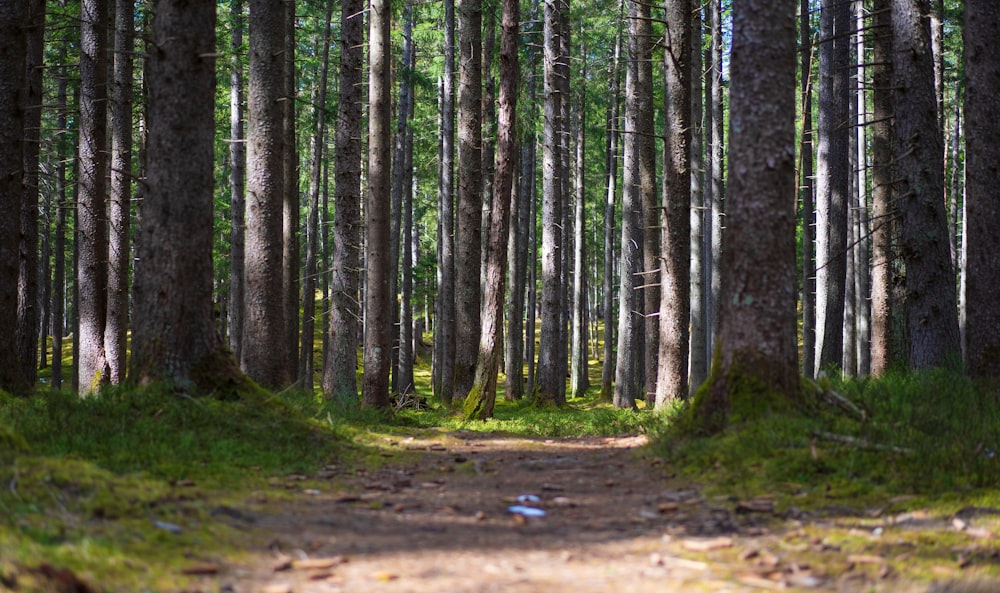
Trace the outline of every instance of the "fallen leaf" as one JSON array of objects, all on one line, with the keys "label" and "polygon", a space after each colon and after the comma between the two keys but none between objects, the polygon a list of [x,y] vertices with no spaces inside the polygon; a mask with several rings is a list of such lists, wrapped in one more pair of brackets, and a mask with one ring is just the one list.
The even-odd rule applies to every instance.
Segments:
[{"label": "fallen leaf", "polygon": [[378,581],[383,582],[387,582],[396,580],[400,577],[393,573],[386,571],[380,571],[372,574],[372,578]]},{"label": "fallen leaf", "polygon": [[709,551],[732,547],[734,543],[732,537],[721,537],[706,539],[702,538],[692,539],[687,539],[683,541],[682,546],[687,550],[700,552]]}]

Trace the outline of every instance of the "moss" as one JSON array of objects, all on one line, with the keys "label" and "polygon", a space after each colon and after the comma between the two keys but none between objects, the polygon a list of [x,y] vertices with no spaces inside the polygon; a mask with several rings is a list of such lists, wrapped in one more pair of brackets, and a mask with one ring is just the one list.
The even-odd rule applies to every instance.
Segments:
[{"label": "moss", "polygon": [[222,345],[210,352],[192,369],[191,378],[199,393],[205,395],[212,395],[220,399],[231,400],[239,399],[245,394],[251,392],[262,392],[263,390],[241,371],[232,353]]}]

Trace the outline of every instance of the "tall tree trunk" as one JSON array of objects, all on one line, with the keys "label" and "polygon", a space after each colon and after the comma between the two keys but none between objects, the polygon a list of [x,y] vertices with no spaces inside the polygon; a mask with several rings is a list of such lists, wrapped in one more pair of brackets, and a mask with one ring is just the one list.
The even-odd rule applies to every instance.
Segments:
[{"label": "tall tree trunk", "polygon": [[474,384],[465,404],[466,417],[483,419],[492,418],[502,343],[501,337],[502,311],[504,297],[511,196],[514,182],[517,145],[516,130],[516,107],[517,97],[519,0],[503,0],[502,26],[500,60],[501,76],[499,96],[497,169],[496,174],[496,192],[492,204],[482,322],[483,329],[480,344]]},{"label": "tall tree trunk", "polygon": [[[572,397],[583,397],[589,388],[588,366],[586,301],[585,188],[584,175],[585,171],[586,101],[585,85],[581,85],[578,95],[577,123],[574,135],[576,142],[576,154],[574,170],[573,223],[573,282],[571,348],[571,366],[570,370],[571,384],[570,393]],[[581,79],[587,81],[586,43],[581,39]]]},{"label": "tall tree trunk", "polygon": [[569,352],[571,315],[572,257],[574,247],[572,206],[573,200],[570,127],[571,115],[571,82],[572,72],[570,68],[571,44],[571,30],[569,24],[570,0],[559,0],[559,59],[556,64],[558,91],[560,99],[560,115],[556,118],[557,128],[556,135],[559,158],[559,177],[561,200],[560,215],[561,213],[559,249],[561,258],[560,269],[560,300],[562,313],[559,325],[558,354],[556,358],[562,380],[558,384],[560,391],[556,398],[558,402],[566,401],[566,377],[569,377]]},{"label": "tall tree trunk", "polygon": [[311,393],[314,385],[314,354],[316,309],[315,305],[318,269],[320,222],[320,197],[322,180],[322,167],[326,140],[327,88],[329,65],[329,53],[333,4],[328,2],[326,8],[324,31],[321,42],[322,52],[319,83],[314,96],[314,111],[315,121],[310,176],[309,215],[307,225],[306,268],[303,278],[302,319],[302,327],[300,361],[300,386]]},{"label": "tall tree trunk", "polygon": [[706,226],[708,222],[704,190],[705,173],[704,154],[704,141],[705,137],[703,83],[704,70],[702,53],[703,23],[701,7],[696,7],[692,13],[691,19],[690,88],[689,93],[691,104],[690,187],[691,202],[689,250],[691,255],[690,262],[690,330],[688,375],[689,381],[689,395],[706,379],[708,374],[707,295],[706,285],[707,271]]},{"label": "tall tree trunk", "polygon": [[961,187],[963,124],[963,83],[956,83],[955,96],[951,125],[952,125],[947,166],[945,171],[951,173],[948,180],[949,236],[949,242],[953,265],[958,269],[960,262],[958,238],[959,230],[960,210],[964,201]]},{"label": "tall tree trunk", "polygon": [[17,337],[18,319],[19,240],[24,189],[23,168],[24,164],[25,116],[23,90],[25,86],[26,35],[24,25],[28,14],[26,2],[11,2],[0,5],[0,172],[0,206],[6,215],[0,217],[0,390],[24,395],[29,389],[20,360]]},{"label": "tall tree trunk", "polygon": [[517,162],[519,170],[517,182],[513,190],[510,218],[510,236],[508,248],[508,266],[509,278],[508,301],[508,325],[506,337],[507,348],[504,356],[505,370],[505,401],[519,401],[525,395],[524,374],[524,320],[526,308],[526,293],[528,216],[530,212],[529,200],[534,195],[527,183],[532,178],[524,163],[530,162],[529,144],[534,141],[532,132],[525,131]]},{"label": "tall tree trunk", "polygon": [[86,393],[94,392],[109,381],[109,369],[104,347],[104,334],[107,316],[108,271],[108,221],[105,213],[107,202],[106,164],[107,80],[107,0],[83,0],[81,7],[80,110],[79,164],[77,210],[78,253],[77,282],[79,292],[78,311],[80,328],[78,381],[80,389]]},{"label": "tall tree trunk", "polygon": [[565,323],[562,296],[562,261],[561,238],[563,197],[562,192],[562,165],[559,134],[562,105],[561,85],[559,79],[561,54],[560,39],[561,33],[560,0],[546,0],[544,6],[544,51],[543,70],[544,92],[543,160],[542,262],[542,286],[541,329],[538,366],[540,400],[557,405],[564,403],[565,381],[564,363],[559,360],[563,351],[561,326]]},{"label": "tall tree trunk", "polygon": [[619,101],[621,83],[620,64],[622,41],[622,27],[625,2],[620,0],[618,10],[617,30],[609,74],[609,101],[607,121],[606,148],[607,156],[604,218],[603,289],[603,356],[600,400],[611,401],[613,397],[613,385],[615,369],[614,340],[614,302],[615,258],[614,241],[616,237],[615,212],[619,163],[620,126]]},{"label": "tall tree trunk", "polygon": [[929,26],[922,16],[926,12],[923,0],[892,0],[893,58],[894,74],[893,79],[896,132],[898,140],[896,148],[900,211],[902,215],[902,252],[906,268],[907,326],[909,333],[909,366],[915,369],[938,367],[957,362],[960,352],[954,270],[950,259],[946,218],[944,209],[943,146],[938,122]]},{"label": "tall tree trunk", "polygon": [[[795,0],[747,0],[733,5],[733,28],[730,163],[730,199],[727,209],[726,247],[723,256],[722,315],[718,363],[709,382],[699,393],[692,413],[704,432],[718,432],[750,410],[766,410],[766,405],[795,399],[800,390],[797,356],[795,291],[796,287],[794,190],[795,186],[794,147],[795,135]],[[765,406],[752,399],[766,397]],[[766,226],[770,231],[762,235],[758,230]]]},{"label": "tall tree trunk", "polygon": [[[396,392],[404,394],[415,391],[414,368],[414,338],[412,297],[413,291],[414,249],[413,242],[415,235],[413,216],[414,182],[413,165],[414,132],[412,122],[405,126],[402,152],[403,160],[401,164],[403,172],[402,205],[402,259],[400,305],[397,310],[399,321],[399,343],[397,367],[394,376]],[[415,50],[413,38],[413,11],[412,0],[407,0],[404,27],[403,65],[406,79],[412,77],[415,67]],[[414,111],[414,93],[412,82],[408,82],[409,89],[407,95],[406,113],[412,119]]]},{"label": "tall tree trunk", "polygon": [[37,379],[39,331],[39,259],[38,255],[39,237],[39,160],[41,131],[43,62],[45,19],[45,0],[31,0],[26,2],[27,8],[25,27],[25,84],[24,88],[23,199],[20,217],[19,271],[17,285],[17,344],[23,372],[28,385],[33,386]]},{"label": "tall tree trunk", "polygon": [[892,119],[892,44],[890,0],[872,0],[872,136],[871,140],[872,160],[872,225],[871,352],[871,374],[878,377],[888,371],[893,361],[893,271],[894,267],[893,230],[897,213],[894,186],[895,173],[893,159],[894,134]]},{"label": "tall tree trunk", "polygon": [[[527,169],[530,173],[528,184],[530,195],[527,199],[529,212],[528,219],[528,248],[527,309],[525,333],[525,358],[527,366],[526,375],[526,389],[527,393],[533,393],[538,386],[537,380],[536,347],[535,337],[536,333],[537,303],[538,294],[537,285],[538,258],[536,181],[537,167],[537,143],[533,137],[530,148]],[[529,94],[529,99],[534,99],[533,94]]]},{"label": "tall tree trunk", "polygon": [[390,30],[391,12],[387,0],[371,0],[369,15],[369,56],[368,187],[365,206],[366,224],[365,265],[366,272],[365,295],[365,314],[363,404],[368,407],[386,408],[390,405],[389,386],[391,359],[391,296],[389,292],[389,248],[391,185],[391,130],[390,79],[391,61]]},{"label": "tall tree trunk", "polygon": [[59,43],[58,58],[58,75],[56,105],[56,127],[59,135],[56,142],[56,212],[55,233],[53,244],[54,272],[52,317],[53,349],[52,355],[51,384],[52,390],[57,391],[62,388],[63,378],[63,338],[66,334],[65,311],[66,275],[66,253],[67,211],[71,209],[67,194],[66,163],[69,158],[67,136],[69,132],[67,110],[68,89],[67,68],[67,42]]},{"label": "tall tree trunk", "polygon": [[706,199],[711,217],[711,223],[708,227],[709,233],[705,243],[709,246],[710,289],[708,310],[709,316],[710,349],[714,360],[715,343],[718,338],[721,301],[721,262],[725,207],[724,134],[723,41],[721,0],[709,0],[711,22],[710,73],[706,80],[706,95],[709,107],[706,113],[706,126],[709,130],[711,138],[707,163],[706,177],[710,180],[706,185]]},{"label": "tall tree trunk", "polygon": [[280,55],[283,60],[283,78],[281,100],[283,168],[282,259],[282,291],[281,295],[285,319],[284,328],[284,372],[287,383],[295,382],[298,370],[299,288],[300,274],[299,233],[300,203],[299,192],[299,170],[296,127],[296,118],[295,23],[296,0],[280,0],[284,7],[284,45]]},{"label": "tall tree trunk", "polygon": [[215,390],[219,376],[229,379],[237,372],[235,361],[225,351],[215,327],[212,290],[213,194],[213,142],[215,86],[215,3],[211,1],[160,0],[155,5],[156,17],[153,29],[153,52],[148,66],[149,96],[150,100],[147,173],[148,185],[141,208],[142,214],[136,250],[142,264],[135,278],[135,323],[130,377],[139,382],[167,381],[182,389]]},{"label": "tall tree trunk", "polygon": [[818,372],[824,367],[842,364],[847,241],[847,209],[849,190],[849,148],[850,52],[850,3],[839,0],[821,0],[821,37],[819,49],[820,62],[817,137],[817,162],[816,177],[817,223],[816,336],[815,367]]},{"label": "tall tree trunk", "polygon": [[618,338],[613,405],[620,408],[633,408],[637,399],[644,397],[646,387],[643,348],[643,306],[637,294],[638,286],[651,280],[641,275],[643,268],[642,212],[646,190],[652,190],[653,176],[645,157],[653,140],[643,131],[651,129],[652,111],[652,88],[649,44],[650,28],[650,6],[637,0],[629,0],[628,61],[626,76],[623,169],[623,195],[620,257],[619,312]]},{"label": "tall tree trunk", "polygon": [[120,383],[125,380],[129,300],[129,275],[131,256],[129,234],[132,192],[132,106],[134,18],[134,3],[130,0],[116,0],[114,51],[114,77],[110,102],[112,139],[110,225],[107,321],[105,331],[105,345],[112,383]]},{"label": "tall tree trunk", "polygon": [[361,232],[362,122],[363,108],[364,0],[345,0],[341,3],[339,93],[335,133],[335,210],[332,273],[330,284],[331,302],[329,329],[329,350],[325,359],[322,384],[326,397],[345,405],[357,404],[358,399],[357,358],[358,336],[362,312],[360,304]]},{"label": "tall tree trunk", "polygon": [[[478,344],[480,336],[480,295],[482,196],[482,0],[458,0],[458,37],[459,41],[458,96],[458,180],[455,277],[456,321],[456,344]],[[464,400],[472,386],[477,358],[476,348],[456,346],[454,372],[455,396]]]},{"label": "tall tree trunk", "polygon": [[442,138],[439,197],[441,233],[441,259],[439,263],[441,278],[438,294],[438,315],[435,325],[435,360],[439,375],[439,383],[434,389],[444,405],[450,406],[454,398],[455,388],[456,312],[456,289],[454,176],[455,138],[455,0],[444,0],[445,10],[444,55],[444,67],[441,106]]},{"label": "tall tree trunk", "polygon": [[280,388],[290,384],[288,354],[284,352],[287,342],[283,247],[283,222],[285,165],[283,112],[285,57],[285,5],[271,0],[250,0],[249,94],[247,146],[247,186],[245,256],[245,306],[241,366],[250,377],[265,387]]},{"label": "tall tree trunk", "polygon": [[664,153],[664,174],[660,240],[660,301],[656,308],[658,312],[658,379],[655,385],[655,407],[665,408],[671,401],[684,398],[688,395],[689,326],[690,322],[691,160],[691,4],[690,0],[676,0],[667,4],[665,45],[666,105]]},{"label": "tall tree trunk", "polygon": [[230,67],[230,141],[229,145],[230,171],[230,202],[231,208],[230,251],[229,309],[228,330],[229,346],[237,360],[241,360],[242,337],[245,303],[244,275],[245,271],[245,198],[246,154],[244,138],[244,86],[243,65],[240,57],[243,52],[244,7],[243,0],[233,0],[231,7],[231,47],[232,55]]},{"label": "tall tree trunk", "polygon": [[997,204],[996,187],[1000,165],[1000,146],[996,143],[1000,133],[1000,122],[996,118],[998,97],[1000,92],[1000,64],[996,42],[1000,33],[1000,16],[994,3],[983,0],[966,0],[964,28],[965,64],[966,165],[967,171],[965,232],[963,242],[966,246],[965,302],[966,306],[966,357],[968,370],[971,375],[995,381],[1000,375],[1000,312],[996,307],[996,288],[1000,279],[1000,263],[996,258],[994,240],[1000,220],[1000,209]]},{"label": "tall tree trunk", "polygon": [[484,287],[488,254],[488,242],[491,210],[494,193],[494,181],[496,165],[496,133],[497,111],[496,80],[492,70],[495,54],[498,3],[493,0],[486,0],[483,5],[482,40],[482,95],[481,100],[483,137],[481,160],[482,183],[481,225],[482,248],[480,254],[481,287]]},{"label": "tall tree trunk", "polygon": [[867,173],[869,170],[867,156],[865,81],[865,58],[866,52],[863,2],[856,2],[856,13],[857,79],[855,116],[857,137],[856,144],[858,185],[855,206],[857,231],[855,265],[855,300],[857,331],[856,355],[857,361],[857,373],[860,377],[869,375],[871,367],[870,331],[871,320],[870,295],[871,284],[870,227]]},{"label": "tall tree trunk", "polygon": [[816,222],[813,168],[815,131],[813,127],[813,95],[812,68],[815,46],[812,41],[810,0],[801,0],[799,18],[801,99],[800,104],[802,124],[799,185],[801,204],[802,228],[802,287],[801,291],[803,359],[804,373],[807,377],[813,377],[815,372],[816,308],[815,304],[816,286],[815,234]]}]

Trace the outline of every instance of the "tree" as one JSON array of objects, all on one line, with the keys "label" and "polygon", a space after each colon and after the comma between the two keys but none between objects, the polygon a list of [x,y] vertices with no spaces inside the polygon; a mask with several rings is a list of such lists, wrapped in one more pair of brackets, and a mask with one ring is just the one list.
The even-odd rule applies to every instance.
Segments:
[{"label": "tree", "polygon": [[565,368],[560,356],[563,351],[562,330],[565,314],[563,305],[562,242],[563,214],[562,177],[564,173],[561,160],[559,131],[561,127],[562,103],[559,64],[565,57],[561,55],[560,0],[545,0],[543,40],[544,55],[543,68],[544,103],[542,183],[542,284],[541,327],[538,360],[539,393],[542,400],[557,405],[565,403]]},{"label": "tree", "polygon": [[111,164],[110,237],[108,255],[108,295],[105,343],[111,383],[119,383],[125,380],[129,301],[129,273],[131,260],[130,235],[132,164],[132,106],[134,18],[134,4],[132,0],[116,0],[113,76],[110,107],[112,141]]},{"label": "tree", "polygon": [[65,137],[68,130],[67,101],[68,97],[67,56],[67,42],[59,45],[58,55],[59,59],[56,99],[56,128],[61,136],[56,144],[56,155],[57,159],[55,189],[57,200],[57,209],[53,244],[54,268],[53,272],[52,313],[53,339],[52,364],[52,390],[62,389],[63,377],[62,357],[65,322],[66,266],[66,246],[67,212],[71,207],[68,202],[67,171],[67,154],[69,149]]},{"label": "tree", "polygon": [[649,5],[637,0],[629,0],[628,41],[628,55],[626,76],[623,170],[622,226],[621,231],[618,336],[613,404],[620,408],[632,408],[645,392],[645,365],[642,334],[644,324],[642,303],[638,300],[637,290],[642,282],[642,230],[640,219],[643,192],[652,190],[653,176],[648,168],[649,163],[644,157],[651,139],[641,131],[651,129],[651,60],[648,41],[650,32]]},{"label": "tree", "polygon": [[500,60],[501,72],[499,98],[496,191],[491,207],[489,237],[481,337],[474,384],[465,404],[466,417],[483,419],[492,417],[496,394],[496,387],[501,351],[501,329],[509,229],[511,196],[514,183],[517,147],[516,104],[517,100],[519,0],[503,0]]},{"label": "tree", "polygon": [[[480,296],[482,200],[482,30],[482,0],[458,0],[458,38],[459,42],[458,95],[458,177],[455,278],[455,298],[456,344],[478,344],[480,336]],[[472,387],[477,359],[475,348],[456,348],[454,370],[455,394],[463,400]]]},{"label": "tree", "polygon": [[290,383],[287,365],[284,298],[283,271],[283,183],[285,172],[283,141],[284,54],[285,44],[284,24],[286,16],[284,4],[267,0],[250,0],[249,74],[247,150],[247,171],[244,322],[241,352],[241,366],[248,375],[263,386],[274,388],[282,387]]},{"label": "tree", "polygon": [[357,366],[358,329],[361,317],[361,308],[359,303],[361,231],[362,116],[364,40],[364,0],[345,0],[341,3],[339,93],[335,133],[335,207],[333,264],[330,288],[332,301],[330,314],[329,337],[330,346],[324,364],[322,386],[327,398],[346,404],[356,404],[358,397]]},{"label": "tree", "polygon": [[283,374],[287,383],[296,382],[298,370],[298,351],[300,262],[299,235],[300,209],[299,186],[299,159],[296,126],[296,105],[297,95],[295,57],[296,53],[296,0],[282,0],[276,4],[284,5],[283,26],[283,46],[279,57],[283,63],[281,101],[281,142],[283,175],[281,179],[281,194],[283,202],[282,221],[282,282],[281,297],[284,314],[284,346],[278,350],[283,354]]},{"label": "tree", "polygon": [[[583,397],[589,388],[587,341],[586,262],[586,244],[585,207],[586,195],[584,179],[585,175],[586,121],[586,85],[582,83],[578,95],[576,128],[573,134],[576,144],[575,164],[573,168],[574,187],[572,208],[573,232],[572,309],[570,365],[570,393],[572,397]],[[585,81],[587,77],[586,43],[581,43],[580,58],[582,65],[581,78]]]},{"label": "tree", "polygon": [[39,259],[38,255],[39,237],[39,157],[41,132],[45,7],[45,0],[32,0],[27,2],[26,29],[26,56],[24,142],[24,162],[23,166],[24,198],[21,213],[20,271],[18,275],[17,330],[18,348],[24,375],[28,385],[34,385],[37,378],[39,330]]},{"label": "tree", "polygon": [[391,186],[390,24],[391,18],[390,8],[386,0],[371,0],[369,16],[369,53],[368,188],[366,199],[367,232],[365,253],[366,269],[364,358],[363,405],[383,409],[389,406],[389,379],[391,364],[391,337],[392,321],[389,288],[389,245]]},{"label": "tree", "polygon": [[203,392],[217,388],[219,378],[241,377],[215,330],[212,294],[213,144],[215,85],[215,3],[211,0],[157,0],[154,5],[153,48],[147,67],[149,118],[147,170],[148,185],[142,204],[142,220],[137,239],[137,251],[142,264],[137,270],[135,281],[135,309],[130,379],[141,384],[153,381],[167,381],[184,390],[194,387]]},{"label": "tree", "polygon": [[849,150],[850,52],[850,3],[839,0],[821,0],[821,38],[819,48],[819,94],[818,103],[816,189],[817,210],[816,227],[817,250],[815,370],[842,363],[845,295],[845,282],[847,271],[847,209],[850,184]]},{"label": "tree", "polygon": [[246,156],[244,132],[244,70],[240,56],[243,51],[244,5],[242,0],[233,0],[231,7],[231,36],[230,93],[230,141],[229,145],[231,222],[230,227],[230,262],[228,328],[229,346],[237,360],[241,359],[245,301],[245,205]]},{"label": "tree", "polygon": [[996,117],[1000,85],[1000,64],[997,53],[996,40],[1000,34],[1000,15],[994,3],[983,0],[967,0],[965,4],[965,27],[964,31],[965,61],[966,171],[966,224],[963,242],[966,246],[965,300],[966,305],[965,346],[967,369],[972,376],[994,379],[1000,378],[1000,314],[995,305],[996,288],[1000,283],[1000,264],[997,260],[993,240],[1000,221],[1000,208],[997,201],[996,186],[1000,164],[1000,122]]},{"label": "tree", "polygon": [[801,293],[803,358],[803,369],[806,376],[813,377],[815,372],[816,307],[815,303],[816,281],[815,238],[816,224],[813,166],[814,131],[813,126],[813,94],[812,71],[814,46],[812,39],[810,0],[801,0],[799,29],[800,45],[801,118],[802,122],[800,157],[801,169],[799,177],[800,185],[802,224],[802,286]]},{"label": "tree", "polygon": [[692,34],[691,1],[677,0],[667,4],[665,45],[666,93],[666,133],[664,147],[663,207],[661,221],[660,301],[658,305],[658,367],[655,406],[663,409],[672,400],[684,398],[688,395],[689,332],[691,301],[690,271],[691,249],[691,72]]},{"label": "tree", "polygon": [[943,366],[957,361],[960,354],[955,277],[950,255],[946,217],[944,207],[943,140],[939,129],[929,26],[923,15],[927,13],[925,0],[892,0],[893,67],[894,111],[897,144],[895,150],[901,220],[901,248],[906,270],[906,323],[909,334],[909,366],[914,369]]},{"label": "tree", "polygon": [[23,89],[25,85],[25,57],[26,51],[24,23],[27,16],[27,4],[23,2],[0,3],[0,172],[0,206],[6,215],[0,217],[0,390],[22,394],[29,389],[21,367],[17,339],[18,309],[19,235],[24,188],[23,184],[24,128]]},{"label": "tree", "polygon": [[690,180],[691,208],[690,217],[690,313],[690,361],[688,369],[689,390],[693,391],[707,378],[709,354],[708,315],[708,261],[709,249],[706,243],[708,219],[704,190],[705,174],[704,149],[705,141],[703,80],[704,62],[702,52],[703,28],[702,9],[696,9],[692,12],[691,29],[690,80],[691,119]]},{"label": "tree", "polygon": [[80,104],[78,157],[79,163],[77,209],[77,272],[79,339],[76,343],[78,354],[78,380],[80,389],[88,394],[107,383],[110,375],[104,345],[104,336],[107,314],[108,269],[107,264],[108,242],[108,224],[105,212],[107,203],[105,170],[107,161],[106,139],[107,73],[106,59],[108,0],[82,0],[81,6]]},{"label": "tree", "polygon": [[[709,381],[700,389],[691,412],[700,431],[716,432],[724,428],[735,416],[796,400],[799,390],[796,333],[795,211],[793,198],[795,191],[794,143],[795,139],[795,0],[744,0],[733,4],[733,27],[729,201],[727,205],[727,229],[722,264],[723,283],[718,360]],[[763,235],[758,230],[766,226],[771,231]]]}]

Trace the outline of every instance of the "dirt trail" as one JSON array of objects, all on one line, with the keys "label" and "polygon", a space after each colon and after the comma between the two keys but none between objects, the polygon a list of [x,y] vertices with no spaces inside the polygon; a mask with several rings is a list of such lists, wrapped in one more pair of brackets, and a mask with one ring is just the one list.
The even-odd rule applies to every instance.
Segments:
[{"label": "dirt trail", "polygon": [[[253,516],[254,532],[265,534],[246,564],[205,579],[205,589],[244,593],[407,592],[418,593],[683,592],[736,592],[774,589],[824,591],[916,591],[892,580],[889,570],[875,558],[871,567],[855,561],[837,576],[797,558],[805,553],[824,554],[823,544],[794,531],[800,526],[794,519],[776,517],[768,499],[742,502],[706,500],[698,491],[673,486],[658,462],[637,452],[645,437],[530,440],[458,432],[442,438],[396,437],[389,443],[387,464],[376,472],[330,468],[321,477],[330,479],[331,488],[312,490],[292,504],[259,501]],[[544,518],[524,518],[508,511],[520,495],[537,495],[540,500],[525,504],[545,510]]]}]

